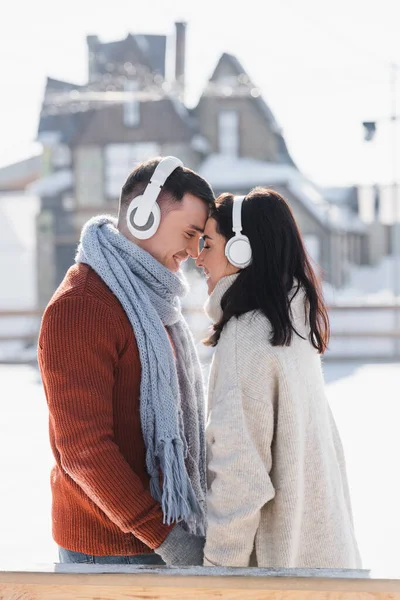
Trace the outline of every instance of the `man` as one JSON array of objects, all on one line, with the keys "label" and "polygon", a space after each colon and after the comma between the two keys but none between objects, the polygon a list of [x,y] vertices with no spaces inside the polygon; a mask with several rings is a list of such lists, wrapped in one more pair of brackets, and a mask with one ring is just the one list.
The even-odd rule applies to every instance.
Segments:
[{"label": "man", "polygon": [[53,538],[59,546],[60,562],[154,564],[202,564],[204,524],[205,488],[203,394],[200,369],[192,338],[181,315],[179,298],[187,290],[179,268],[188,257],[197,258],[199,243],[214,197],[208,183],[172,156],[142,163],[129,176],[121,191],[118,221],[106,216],[91,219],[83,229],[75,264],[69,270],[45,311],[39,339],[38,359],[50,414],[50,440],[56,463],[51,475]]}]

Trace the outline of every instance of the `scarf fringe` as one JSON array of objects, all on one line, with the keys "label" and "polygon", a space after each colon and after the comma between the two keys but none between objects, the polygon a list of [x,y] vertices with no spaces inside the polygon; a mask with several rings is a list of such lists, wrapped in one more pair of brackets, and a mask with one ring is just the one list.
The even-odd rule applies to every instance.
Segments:
[{"label": "scarf fringe", "polygon": [[184,451],[184,446],[181,440],[177,439],[171,439],[163,442],[158,454],[160,459],[160,465],[163,477],[162,492],[160,488],[159,474],[154,474],[150,482],[150,490],[153,497],[160,501],[163,513],[163,522],[169,525],[173,523],[184,521],[189,531],[198,535],[204,535],[204,507],[201,506],[195,494],[185,466]]}]

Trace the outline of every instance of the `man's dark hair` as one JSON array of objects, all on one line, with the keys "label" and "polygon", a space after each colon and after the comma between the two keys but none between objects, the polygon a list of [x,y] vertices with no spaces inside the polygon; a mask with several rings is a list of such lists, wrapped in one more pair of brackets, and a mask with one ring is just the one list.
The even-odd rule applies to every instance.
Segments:
[{"label": "man's dark hair", "polygon": [[[185,194],[189,193],[201,199],[211,208],[214,206],[215,199],[213,191],[210,185],[199,175],[193,171],[185,167],[178,167],[167,179],[158,198],[162,201],[167,199],[174,202],[180,202]],[[122,189],[120,201],[120,209],[126,210],[132,199],[143,193],[162,157],[158,157],[142,163],[136,167],[128,177]]]}]

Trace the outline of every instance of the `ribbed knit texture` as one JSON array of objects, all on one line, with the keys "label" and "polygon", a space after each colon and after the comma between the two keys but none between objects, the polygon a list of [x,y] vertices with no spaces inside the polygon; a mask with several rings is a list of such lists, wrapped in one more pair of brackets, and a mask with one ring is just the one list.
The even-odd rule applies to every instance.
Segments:
[{"label": "ribbed knit texture", "polygon": [[72,266],[46,309],[43,319],[39,340],[38,358],[50,415],[50,440],[56,463],[51,475],[53,536],[56,543],[67,549],[95,555],[131,555],[149,553],[163,542],[173,526],[164,525],[161,506],[150,494],[140,416],[140,390],[141,368],[138,350],[132,327],[120,303],[96,273],[85,264]]},{"label": "ribbed knit texture", "polygon": [[[291,347],[273,347],[269,341],[272,326],[261,313],[254,311],[230,320],[223,330],[213,358],[209,384],[208,422],[206,431],[209,491],[207,500],[208,520],[205,554],[205,565],[238,566],[257,565],[261,567],[359,568],[360,559],[355,537],[345,463],[341,442],[325,393],[320,357],[309,342],[304,309],[304,295],[300,292],[291,303],[296,328],[305,340],[295,335]],[[220,299],[235,279],[236,275],[220,280],[208,302],[207,311],[214,323],[221,317]]]}]

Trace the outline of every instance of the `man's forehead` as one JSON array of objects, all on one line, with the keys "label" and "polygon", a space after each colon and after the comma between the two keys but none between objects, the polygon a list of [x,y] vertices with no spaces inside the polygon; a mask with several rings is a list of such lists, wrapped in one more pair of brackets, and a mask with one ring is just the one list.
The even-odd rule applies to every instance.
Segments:
[{"label": "man's forehead", "polygon": [[203,211],[194,211],[187,208],[187,206],[184,206],[180,203],[176,203],[175,214],[174,220],[186,229],[194,231],[203,234],[208,218],[208,214]]},{"label": "man's forehead", "polygon": [[191,194],[185,194],[182,203],[182,207],[186,222],[186,226],[198,232],[203,233],[209,214],[209,207],[205,201]]},{"label": "man's forehead", "polygon": [[190,229],[194,230],[202,234],[204,233],[204,226],[202,226],[194,224],[189,224],[187,227]]},{"label": "man's forehead", "polygon": [[189,193],[184,193],[182,200],[182,204],[185,208],[190,209],[194,211],[205,212],[209,214],[211,207],[210,203],[199,197],[193,194]]}]

